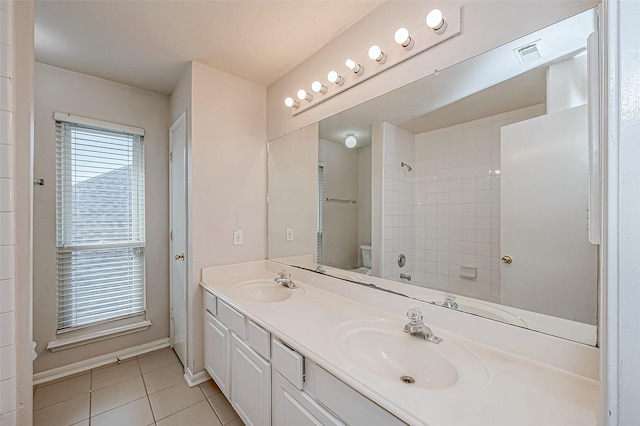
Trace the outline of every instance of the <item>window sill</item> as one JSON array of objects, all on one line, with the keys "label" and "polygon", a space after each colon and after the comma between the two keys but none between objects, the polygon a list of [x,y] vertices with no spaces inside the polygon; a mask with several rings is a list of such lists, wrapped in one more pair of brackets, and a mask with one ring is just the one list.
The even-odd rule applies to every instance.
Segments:
[{"label": "window sill", "polygon": [[151,320],[144,320],[136,323],[116,327],[106,330],[90,332],[68,337],[62,337],[48,343],[47,348],[50,352],[55,352],[80,346],[137,332],[147,330],[151,325]]}]

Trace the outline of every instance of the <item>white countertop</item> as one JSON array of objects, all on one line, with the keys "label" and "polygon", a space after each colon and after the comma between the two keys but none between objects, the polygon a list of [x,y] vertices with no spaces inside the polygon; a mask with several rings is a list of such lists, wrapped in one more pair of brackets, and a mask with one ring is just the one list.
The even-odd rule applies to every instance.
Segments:
[{"label": "white countertop", "polygon": [[[289,268],[293,279],[304,291],[285,301],[276,303],[253,302],[233,297],[230,289],[240,282],[259,279],[274,279],[277,266],[266,261],[204,269],[202,286],[293,347],[301,353],[410,425],[451,426],[482,425],[503,426],[585,426],[596,425],[599,400],[599,385],[596,381],[513,354],[452,333],[426,319],[442,312],[431,310],[441,308],[363,287],[348,292],[359,293],[358,300],[325,290],[321,282],[334,279],[327,277],[305,281],[296,277],[310,278],[308,272]],[[355,368],[338,344],[337,333],[348,322],[373,320],[383,323],[402,334],[402,328],[407,321],[404,310],[396,311],[398,302],[407,306],[419,306],[425,314],[425,321],[443,341],[437,350],[444,354],[449,350],[466,350],[479,361],[473,371],[484,378],[479,384],[465,388],[466,371],[461,370],[459,383],[448,388],[436,390],[420,389],[371,374],[360,368]],[[361,301],[366,299],[375,291],[375,298],[387,297],[393,310],[389,310]],[[480,318],[454,312],[464,316],[463,321],[487,321]]]}]

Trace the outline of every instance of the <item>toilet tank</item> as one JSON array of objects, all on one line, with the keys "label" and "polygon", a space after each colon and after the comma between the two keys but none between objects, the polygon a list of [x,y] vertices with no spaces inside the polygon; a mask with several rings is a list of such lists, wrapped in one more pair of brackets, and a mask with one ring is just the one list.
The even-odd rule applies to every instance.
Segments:
[{"label": "toilet tank", "polygon": [[361,249],[363,266],[369,268],[371,268],[371,246],[369,245],[361,245],[360,248]]}]

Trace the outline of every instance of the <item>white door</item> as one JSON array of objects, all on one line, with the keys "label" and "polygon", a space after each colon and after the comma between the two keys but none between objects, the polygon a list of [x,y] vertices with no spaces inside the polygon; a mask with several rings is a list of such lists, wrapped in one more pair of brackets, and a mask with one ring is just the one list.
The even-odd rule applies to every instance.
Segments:
[{"label": "white door", "polygon": [[597,308],[597,247],[588,242],[588,190],[589,174],[587,105],[560,111],[504,127],[501,132],[500,217],[500,256],[511,256],[511,263],[501,263],[501,300],[503,304],[595,325]]},{"label": "white door", "polygon": [[183,365],[187,366],[187,347],[186,343],[187,331],[187,265],[189,261],[187,257],[187,235],[186,160],[186,113],[183,113],[170,128],[170,237],[171,241],[170,246],[170,306],[171,344]]}]

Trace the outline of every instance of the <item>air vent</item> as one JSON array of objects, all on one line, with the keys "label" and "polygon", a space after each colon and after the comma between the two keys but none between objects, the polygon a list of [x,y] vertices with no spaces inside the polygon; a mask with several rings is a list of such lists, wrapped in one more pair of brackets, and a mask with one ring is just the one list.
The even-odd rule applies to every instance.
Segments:
[{"label": "air vent", "polygon": [[514,54],[515,53],[518,59],[522,64],[527,64],[539,60],[542,56],[538,47],[538,43],[540,40],[534,42],[518,48],[514,50]]}]

